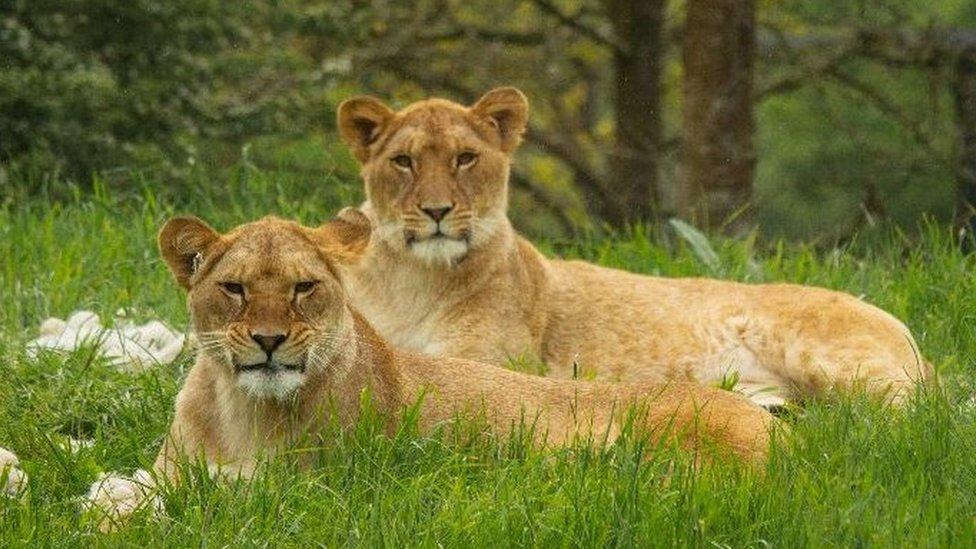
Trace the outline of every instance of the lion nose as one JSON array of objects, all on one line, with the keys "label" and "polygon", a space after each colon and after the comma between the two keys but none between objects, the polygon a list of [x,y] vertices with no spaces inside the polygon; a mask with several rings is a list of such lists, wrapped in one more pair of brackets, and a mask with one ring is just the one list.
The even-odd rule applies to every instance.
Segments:
[{"label": "lion nose", "polygon": [[259,345],[262,350],[270,355],[275,350],[287,339],[287,334],[279,334],[269,335],[252,333],[251,338]]},{"label": "lion nose", "polygon": [[426,208],[420,208],[423,212],[436,222],[441,221],[453,208],[453,206],[446,206],[448,207]]}]

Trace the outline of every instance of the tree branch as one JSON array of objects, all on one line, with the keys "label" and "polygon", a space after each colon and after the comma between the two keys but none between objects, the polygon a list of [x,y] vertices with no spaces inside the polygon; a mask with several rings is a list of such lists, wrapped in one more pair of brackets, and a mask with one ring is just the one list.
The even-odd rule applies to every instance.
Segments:
[{"label": "tree branch", "polygon": [[825,71],[832,79],[864,97],[877,107],[879,111],[893,120],[910,134],[916,143],[937,157],[941,156],[931,145],[931,140],[922,130],[919,123],[911,118],[904,110],[880,92],[854,76],[836,68]]},{"label": "tree branch", "polygon": [[464,28],[460,27],[449,29],[440,32],[421,35],[419,40],[432,42],[439,41],[449,41],[463,39],[474,39],[486,42],[501,43],[520,46],[537,46],[543,44],[547,38],[541,33],[522,33],[510,31],[476,28]]},{"label": "tree branch", "polygon": [[790,62],[804,67],[799,73],[768,83],[757,90],[755,94],[755,101],[759,102],[773,95],[791,92],[803,87],[812,80],[827,73],[838,69],[841,64],[856,55],[858,51],[858,45],[854,40],[841,44],[839,50],[826,58],[815,58],[811,60],[804,60],[795,50],[786,35],[779,34],[776,38],[780,45],[779,51],[783,51],[788,58]]},{"label": "tree branch", "polygon": [[541,150],[557,157],[567,165],[589,190],[602,193],[604,190],[599,183],[599,178],[583,160],[585,156],[582,150],[575,144],[560,139],[531,124],[527,130],[524,137],[526,141],[534,145]]},{"label": "tree branch", "polygon": [[562,25],[575,31],[595,42],[600,45],[611,49],[615,54],[622,55],[627,55],[627,48],[617,43],[615,39],[605,36],[600,32],[582,23],[580,18],[571,16],[564,13],[549,0],[532,0],[533,4],[544,13],[548,14],[558,20]]},{"label": "tree branch", "polygon": [[549,210],[555,217],[562,227],[565,232],[570,233],[576,229],[576,224],[567,214],[564,208],[558,204],[540,187],[532,183],[531,179],[526,176],[519,170],[513,169],[510,175],[510,181],[513,187],[517,188],[529,195],[535,202]]},{"label": "tree branch", "polygon": [[775,27],[766,24],[758,37],[757,55],[761,58],[775,58],[784,54],[794,55],[831,49],[845,50],[853,45],[858,55],[891,63],[918,67],[935,65],[961,58],[976,59],[976,30],[972,29],[949,27],[934,27],[923,30],[892,30],[856,27],[842,33],[828,34],[789,35]]}]

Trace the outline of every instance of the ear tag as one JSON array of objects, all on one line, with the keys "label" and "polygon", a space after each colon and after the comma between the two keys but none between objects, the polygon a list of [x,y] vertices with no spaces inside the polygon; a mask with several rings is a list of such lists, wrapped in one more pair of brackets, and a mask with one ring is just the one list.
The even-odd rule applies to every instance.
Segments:
[{"label": "ear tag", "polygon": [[194,256],[192,260],[191,267],[191,273],[195,273],[198,271],[203,259],[201,254],[198,251]]}]

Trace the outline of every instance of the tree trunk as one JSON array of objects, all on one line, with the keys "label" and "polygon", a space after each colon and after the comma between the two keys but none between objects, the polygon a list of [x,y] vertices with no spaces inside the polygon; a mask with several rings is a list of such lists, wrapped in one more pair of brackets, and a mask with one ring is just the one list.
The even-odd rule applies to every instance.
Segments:
[{"label": "tree trunk", "polygon": [[683,124],[682,179],[677,198],[678,214],[687,220],[707,229],[722,229],[733,234],[748,226],[750,221],[744,209],[750,201],[755,162],[752,140],[754,127],[752,114],[753,60],[755,45],[755,0],[688,0],[683,43],[684,82],[683,91]]},{"label": "tree trunk", "polygon": [[962,58],[957,61],[953,88],[957,110],[956,118],[961,140],[961,144],[957,170],[957,203],[956,214],[960,229],[966,230],[970,239],[976,238],[976,59]]},{"label": "tree trunk", "polygon": [[617,44],[621,47],[614,54],[615,78],[614,104],[615,108],[615,138],[611,174],[613,178],[609,187],[617,194],[627,219],[606,219],[609,223],[620,226],[625,222],[649,222],[656,219],[659,206],[658,174],[661,143],[661,75],[663,51],[663,13],[666,0],[609,0],[608,13],[614,28]]}]

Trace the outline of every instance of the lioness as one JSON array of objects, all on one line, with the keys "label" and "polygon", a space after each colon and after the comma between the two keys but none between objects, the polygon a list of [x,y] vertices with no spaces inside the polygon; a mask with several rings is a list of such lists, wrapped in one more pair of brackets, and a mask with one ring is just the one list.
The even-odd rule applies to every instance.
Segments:
[{"label": "lioness", "polygon": [[[495,435],[505,435],[524,421],[539,444],[564,444],[578,437],[611,441],[618,437],[624,418],[638,420],[655,438],[666,436],[709,457],[731,454],[751,464],[761,463],[769,450],[770,431],[777,423],[768,412],[735,394],[691,384],[589,383],[541,378],[459,359],[433,358],[393,349],[350,304],[338,266],[357,259],[362,226],[336,220],[315,230],[270,217],[221,235],[196,218],[169,219],[158,235],[159,250],[177,280],[187,291],[193,331],[199,343],[198,357],[177,397],[174,419],[154,466],[155,475],[140,470],[132,479],[109,474],[93,484],[85,504],[90,511],[99,514],[99,529],[112,530],[142,506],[161,512],[162,503],[155,493],[157,480],[180,481],[180,458],[204,458],[215,474],[248,476],[259,459],[273,455],[304,435],[325,434],[336,419],[342,428],[358,420],[361,396],[367,389],[391,432],[405,408],[420,402],[420,426],[425,432],[471,413],[484,420]],[[633,404],[636,415],[626,416]]]},{"label": "lioness", "polygon": [[752,463],[765,457],[773,421],[768,412],[736,394],[690,384],[590,383],[542,378],[460,359],[436,358],[397,350],[388,344],[351,305],[336,267],[349,255],[346,243],[355,227],[337,220],[315,230],[275,218],[265,218],[221,235],[196,218],[169,219],[158,236],[161,253],[179,283],[187,289],[193,330],[200,343],[198,357],[178,396],[174,421],[155,467],[160,474],[176,475],[175,457],[203,455],[210,464],[230,464],[246,472],[257,457],[279,450],[303,433],[321,431],[336,416],[343,426],[357,419],[363,391],[369,389],[380,412],[392,425],[402,417],[400,411],[421,399],[420,426],[425,431],[467,413],[481,413],[494,433],[504,435],[524,418],[534,423],[540,444],[564,444],[577,436],[616,437],[624,410],[633,402],[646,406],[646,426],[656,432],[668,432],[696,449],[703,440]]},{"label": "lioness", "polygon": [[698,278],[672,279],[636,275],[579,261],[548,259],[514,231],[506,215],[510,162],[526,127],[528,108],[526,97],[513,87],[491,90],[470,108],[440,98],[417,102],[396,113],[375,97],[350,98],[337,109],[341,136],[361,163],[367,198],[361,209],[374,231],[363,261],[348,269],[347,288],[355,304],[383,336],[397,346],[435,356],[453,356],[497,364],[526,355],[546,362],[551,376],[570,377],[576,366],[604,380],[689,380],[706,384],[737,375],[740,389],[760,403],[772,405],[832,388],[849,388],[854,384],[897,398],[928,372],[909,329],[890,314],[844,293],[790,284],[754,285]]}]

